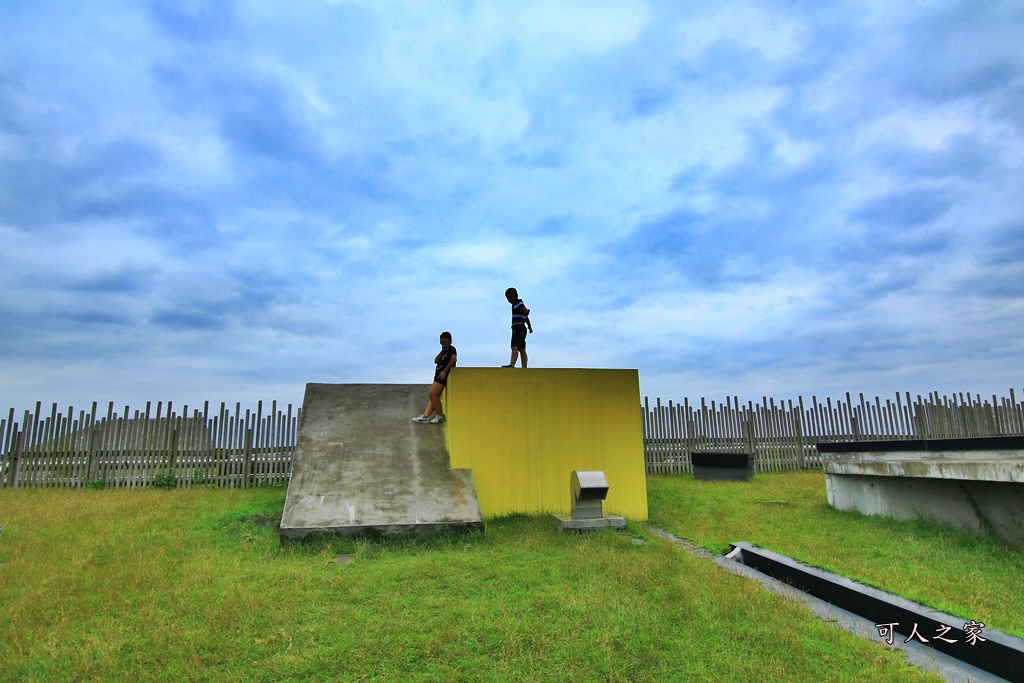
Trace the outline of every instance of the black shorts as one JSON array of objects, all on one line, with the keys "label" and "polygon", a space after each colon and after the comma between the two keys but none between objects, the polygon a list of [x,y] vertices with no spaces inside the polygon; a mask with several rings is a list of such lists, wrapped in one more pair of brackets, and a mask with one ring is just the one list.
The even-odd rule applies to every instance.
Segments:
[{"label": "black shorts", "polygon": [[442,385],[446,387],[447,381],[447,375],[443,378],[440,377],[440,372],[436,372],[433,381]]},{"label": "black shorts", "polygon": [[526,331],[513,330],[511,338],[511,348],[517,348],[522,351],[526,350]]}]

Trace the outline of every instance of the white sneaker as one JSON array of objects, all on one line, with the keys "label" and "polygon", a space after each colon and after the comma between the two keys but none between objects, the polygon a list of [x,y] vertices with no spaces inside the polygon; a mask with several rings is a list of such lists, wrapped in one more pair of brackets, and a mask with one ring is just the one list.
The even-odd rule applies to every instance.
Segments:
[{"label": "white sneaker", "polygon": [[425,416],[421,415],[416,417],[412,418],[412,421],[417,423],[421,423],[425,424],[430,422],[430,419]]},{"label": "white sneaker", "polygon": [[442,422],[446,419],[445,415],[434,415],[436,416],[432,419],[430,421],[431,424],[437,424]]}]

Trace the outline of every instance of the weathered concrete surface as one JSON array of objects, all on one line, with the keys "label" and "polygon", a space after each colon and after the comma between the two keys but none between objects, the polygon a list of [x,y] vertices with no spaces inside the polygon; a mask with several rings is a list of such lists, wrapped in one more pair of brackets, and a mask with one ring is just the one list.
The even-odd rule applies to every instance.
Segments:
[{"label": "weathered concrete surface", "polygon": [[385,536],[427,535],[444,531],[480,529],[484,526],[470,470],[451,469],[442,425],[411,423],[411,418],[422,412],[427,400],[428,386],[420,385],[307,384],[299,432],[280,530],[282,541],[326,535],[347,535],[367,533]]},{"label": "weathered concrete surface", "polygon": [[865,452],[847,453],[825,461],[826,472],[857,475],[1001,482],[1024,484],[1024,455],[1017,455],[1013,452],[960,450],[937,453],[933,451],[883,452]]},{"label": "weathered concrete surface", "polygon": [[555,522],[555,527],[562,531],[574,530],[577,531],[585,531],[599,529],[609,529],[624,530],[628,526],[625,517],[605,513],[601,517],[595,518],[576,518],[569,514],[556,514],[552,515]]},{"label": "weathered concrete surface", "polygon": [[883,515],[905,520],[921,517],[930,519],[986,537],[994,536],[1003,540],[1016,548],[1024,548],[1024,485],[998,482],[875,476],[847,475],[826,473],[826,485],[829,504],[838,510],[856,510],[869,515]]},{"label": "weathered concrete surface", "polygon": [[[823,461],[829,505],[841,510],[857,510],[865,514],[890,516],[899,519],[928,518],[983,536],[997,537],[1018,548],[1024,547],[1024,455],[1021,450],[987,447],[1014,444],[1018,442],[1005,439],[975,439],[945,440],[940,444],[920,442],[928,449],[885,451],[883,442],[865,442],[861,444],[821,444],[818,449],[825,453],[830,449],[844,447],[842,452],[832,451]],[[898,449],[915,447],[906,443],[892,442],[890,446]]]}]

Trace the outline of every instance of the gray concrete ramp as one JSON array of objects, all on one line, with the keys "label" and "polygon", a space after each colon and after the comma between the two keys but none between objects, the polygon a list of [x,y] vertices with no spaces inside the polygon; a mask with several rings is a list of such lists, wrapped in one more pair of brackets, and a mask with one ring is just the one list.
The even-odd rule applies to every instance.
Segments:
[{"label": "gray concrete ramp", "polygon": [[412,423],[411,418],[423,412],[429,387],[424,385],[311,384],[307,384],[280,531],[282,541],[329,535],[375,534],[388,537],[426,535],[445,531],[483,529],[483,523],[471,471],[451,468],[442,425]]}]

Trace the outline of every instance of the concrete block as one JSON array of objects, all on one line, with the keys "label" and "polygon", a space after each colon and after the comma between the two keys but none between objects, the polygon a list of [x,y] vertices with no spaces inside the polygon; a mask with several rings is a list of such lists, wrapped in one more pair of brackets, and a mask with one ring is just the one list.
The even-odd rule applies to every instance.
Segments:
[{"label": "concrete block", "polygon": [[696,479],[701,480],[728,480],[743,481],[750,480],[753,475],[753,458],[751,454],[744,452],[692,452],[690,456],[693,472]]},{"label": "concrete block", "polygon": [[991,437],[978,439],[957,439],[819,444],[819,451],[829,456],[823,460],[829,504],[839,510],[856,510],[868,515],[884,515],[904,520],[923,517],[985,537],[998,538],[1017,548],[1024,548],[1024,449],[1024,437]]},{"label": "concrete block", "polygon": [[564,531],[573,530],[581,531],[610,528],[618,530],[622,530],[626,528],[626,522],[625,518],[616,515],[606,514],[598,518],[575,518],[568,514],[552,514],[557,529]]}]

